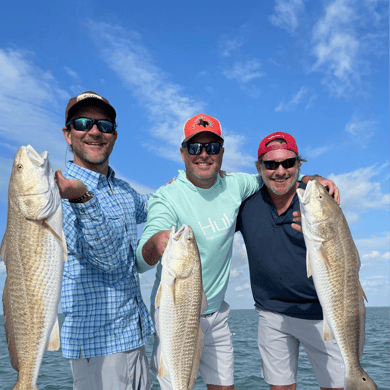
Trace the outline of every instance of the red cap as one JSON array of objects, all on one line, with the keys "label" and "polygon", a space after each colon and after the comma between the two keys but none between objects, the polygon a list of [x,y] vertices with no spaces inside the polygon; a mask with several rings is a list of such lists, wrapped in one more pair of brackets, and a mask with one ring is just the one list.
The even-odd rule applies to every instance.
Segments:
[{"label": "red cap", "polygon": [[[262,153],[263,154],[273,150],[282,149],[286,149],[290,150],[294,152],[298,155],[298,148],[294,137],[287,133],[281,132],[276,132],[269,135],[263,139],[260,143],[258,151],[258,159]],[[270,146],[266,146],[267,144],[276,139],[284,139],[287,143],[274,144]]]},{"label": "red cap", "polygon": [[70,99],[66,108],[65,115],[65,125],[77,110],[84,106],[95,106],[102,107],[107,113],[113,122],[115,122],[116,116],[116,112],[107,99],[106,99],[92,91],[87,91],[79,95]]},{"label": "red cap", "polygon": [[187,141],[197,134],[201,132],[210,132],[220,137],[223,141],[222,130],[221,126],[218,120],[210,116],[203,114],[199,114],[186,121],[183,132],[183,138],[182,143]]}]

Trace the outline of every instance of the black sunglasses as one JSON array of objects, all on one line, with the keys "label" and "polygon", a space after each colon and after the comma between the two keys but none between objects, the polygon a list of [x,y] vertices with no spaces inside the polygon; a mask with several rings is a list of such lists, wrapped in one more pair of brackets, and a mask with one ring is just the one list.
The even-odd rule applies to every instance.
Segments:
[{"label": "black sunglasses", "polygon": [[206,150],[207,155],[214,155],[219,154],[220,151],[223,144],[219,142],[202,143],[190,142],[183,142],[182,145],[183,149],[187,147],[189,155],[200,155],[203,149],[203,146]]},{"label": "black sunglasses", "polygon": [[72,123],[74,128],[74,129],[80,131],[88,131],[92,128],[95,123],[100,132],[107,133],[112,133],[116,131],[117,125],[114,123],[110,121],[104,120],[94,120],[87,118],[78,118],[70,120],[66,123],[66,127],[69,127]]},{"label": "black sunglasses", "polygon": [[265,161],[267,160],[262,160],[261,163],[264,164],[266,169],[269,170],[274,170],[278,169],[279,165],[283,165],[281,166],[286,169],[291,168],[294,166],[298,158],[299,157],[294,157],[292,158],[286,159],[282,161],[271,160]]}]

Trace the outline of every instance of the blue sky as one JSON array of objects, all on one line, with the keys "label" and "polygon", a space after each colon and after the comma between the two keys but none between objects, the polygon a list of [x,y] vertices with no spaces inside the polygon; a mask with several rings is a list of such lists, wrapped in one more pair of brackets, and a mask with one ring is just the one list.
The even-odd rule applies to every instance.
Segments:
[{"label": "blue sky", "polygon": [[[275,131],[286,131],[296,138],[300,153],[309,160],[303,165],[302,173],[318,173],[335,181],[341,192],[341,205],[360,253],[362,265],[360,276],[370,306],[389,306],[390,227],[389,222],[390,184],[389,165],[389,25],[388,2],[384,0],[348,0],[312,1],[304,0],[248,1],[148,1],[140,2],[110,1],[37,1],[33,3],[23,1],[3,3],[0,22],[0,238],[6,229],[7,189],[13,158],[19,146],[30,144],[40,153],[47,149],[53,169],[65,169],[66,145],[62,132],[65,108],[69,98],[90,89],[109,99],[117,111],[118,137],[110,163],[120,177],[127,180],[141,193],[153,191],[173,178],[183,166],[179,151],[182,128],[188,117],[203,112],[219,119],[225,135],[224,170],[256,173],[254,163],[259,143],[265,136]],[[226,299],[233,309],[253,307],[245,249],[241,236],[236,234],[230,281]],[[148,304],[154,271],[141,275],[143,297]],[[0,291],[4,286],[5,266],[0,262]]]}]

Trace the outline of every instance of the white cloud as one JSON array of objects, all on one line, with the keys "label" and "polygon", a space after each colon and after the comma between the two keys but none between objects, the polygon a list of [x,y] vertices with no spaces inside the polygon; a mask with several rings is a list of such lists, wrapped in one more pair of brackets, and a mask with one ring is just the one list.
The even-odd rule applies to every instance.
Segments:
[{"label": "white cloud", "polygon": [[387,294],[390,286],[389,287],[389,282],[387,277],[385,276],[372,276],[361,280],[361,285],[367,296],[367,293],[376,293]]},{"label": "white cloud", "polygon": [[276,4],[274,8],[275,9],[275,13],[269,17],[270,22],[274,25],[279,27],[285,29],[291,33],[297,28],[299,23],[298,19],[299,15],[304,9],[303,0],[275,0]]},{"label": "white cloud", "polygon": [[[388,30],[388,22],[381,25],[380,13],[375,9],[380,3],[375,1],[341,0],[335,0],[327,4],[323,15],[314,26],[312,32],[312,51],[316,60],[311,70],[323,72],[324,76],[322,83],[332,96],[339,97],[349,97],[353,91],[364,92],[361,88],[361,76],[370,72],[369,63],[364,57],[372,56],[374,52],[376,56],[388,54],[388,31],[384,34],[382,26]],[[370,33],[365,33],[370,28]]]},{"label": "white cloud", "polygon": [[6,273],[6,269],[5,265],[3,261],[0,261],[0,273]]},{"label": "white cloud", "polygon": [[73,78],[78,79],[79,77],[77,73],[67,66],[64,66],[64,70],[65,70],[67,74]]},{"label": "white cloud", "polygon": [[383,249],[388,250],[390,247],[390,232],[384,232],[382,233],[378,233],[371,236],[370,238],[360,239],[355,240],[355,243],[359,251],[359,253],[364,253],[374,251],[378,251],[379,249]]},{"label": "white cloud", "polygon": [[223,74],[230,80],[235,79],[241,84],[245,84],[253,80],[253,79],[258,78],[265,76],[265,73],[260,71],[261,64],[260,60],[256,59],[252,59],[245,62],[238,61],[233,64],[232,68],[223,70]]},{"label": "white cloud", "polygon": [[277,112],[281,111],[285,112],[289,112],[294,111],[299,104],[306,100],[307,101],[306,108],[307,109],[311,107],[313,103],[313,102],[317,97],[314,91],[313,92],[310,88],[303,86],[302,86],[299,91],[296,92],[288,103],[285,103],[283,99],[277,108],[275,108],[276,113]]},{"label": "white cloud", "polygon": [[[390,203],[390,194],[382,192],[380,183],[373,180],[374,177],[381,174],[390,165],[387,163],[379,167],[373,166],[365,168],[361,168],[348,173],[338,175],[330,174],[328,178],[334,181],[340,191],[341,197],[341,207],[345,210],[359,215],[364,212],[375,209],[387,209]],[[349,221],[347,213],[344,213]]]},{"label": "white cloud", "polygon": [[312,158],[316,158],[324,154],[333,148],[330,146],[323,146],[325,147],[309,148],[311,147],[306,148],[305,153],[305,157]]},{"label": "white cloud", "polygon": [[375,135],[378,122],[376,121],[363,121],[359,120],[357,116],[353,114],[353,116],[344,129],[353,137],[353,140],[364,148],[368,147],[369,140]]},{"label": "white cloud", "polygon": [[[124,83],[125,87],[129,89],[142,107],[149,113],[149,119],[151,124],[150,135],[161,140],[164,145],[157,147],[155,142],[145,142],[145,147],[164,158],[168,158],[174,161],[182,162],[179,152],[179,147],[182,137],[183,126],[186,120],[197,113],[204,112],[205,103],[186,95],[182,87],[169,81],[168,75],[154,64],[151,54],[143,44],[139,33],[128,31],[120,26],[114,26],[101,22],[89,21],[88,26],[91,38],[95,41],[96,47],[102,58]],[[227,133],[222,123],[225,134],[225,149],[230,151],[224,155],[224,169],[237,170],[237,166],[252,164],[252,158],[242,155],[239,151],[237,145],[243,141],[242,137],[234,133],[234,129],[228,129]]]},{"label": "white cloud", "polygon": [[[20,50],[10,49],[6,50],[0,49],[0,116],[2,120],[0,127],[0,138],[7,142],[1,142],[3,146],[15,151],[22,145],[31,144],[37,152],[49,151],[51,163],[54,169],[63,168],[63,158],[66,149],[61,128],[63,123],[58,123],[56,113],[62,103],[71,97],[58,87],[58,82],[48,71],[44,71],[34,65],[30,57],[34,57],[33,53]],[[12,163],[5,168],[10,172]],[[64,112],[61,106],[61,118]],[[2,165],[6,162],[2,160]]]},{"label": "white cloud", "polygon": [[245,41],[243,37],[241,36],[237,36],[231,39],[230,39],[225,35],[223,35],[220,40],[218,44],[218,48],[219,54],[225,57],[230,57],[233,52],[237,52],[244,43]]},{"label": "white cloud", "polygon": [[233,289],[236,291],[241,291],[246,290],[251,288],[251,287],[249,283],[247,283],[242,286],[238,286]]}]

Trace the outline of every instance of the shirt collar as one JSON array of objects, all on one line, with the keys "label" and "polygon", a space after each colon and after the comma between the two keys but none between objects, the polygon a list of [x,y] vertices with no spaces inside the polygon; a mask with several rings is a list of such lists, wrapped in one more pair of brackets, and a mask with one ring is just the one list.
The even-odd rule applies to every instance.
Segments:
[{"label": "shirt collar", "polygon": [[90,189],[94,189],[98,188],[98,185],[100,181],[108,179],[112,183],[115,179],[115,172],[109,165],[108,170],[108,175],[106,179],[106,176],[101,174],[79,166],[73,163],[73,161],[67,161],[67,175],[74,179],[80,180]]}]

